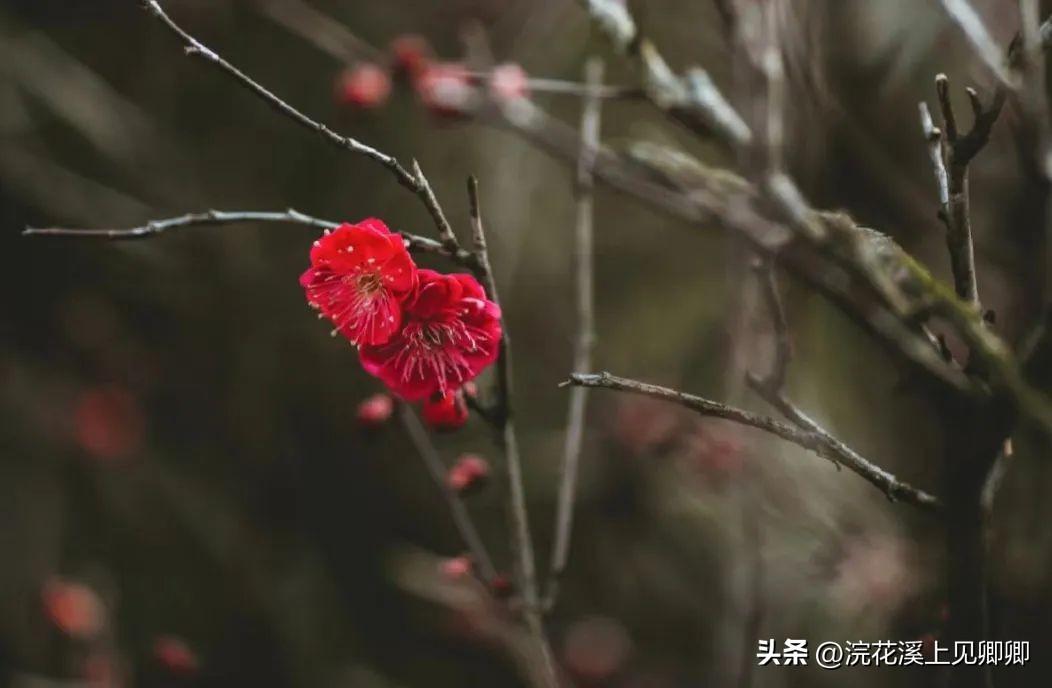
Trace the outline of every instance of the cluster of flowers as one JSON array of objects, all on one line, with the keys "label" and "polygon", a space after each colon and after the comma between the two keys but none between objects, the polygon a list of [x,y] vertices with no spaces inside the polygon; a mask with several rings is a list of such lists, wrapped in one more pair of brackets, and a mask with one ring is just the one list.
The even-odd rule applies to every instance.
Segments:
[{"label": "cluster of flowers", "polygon": [[508,63],[497,66],[485,77],[472,73],[464,63],[436,60],[428,42],[422,36],[404,35],[391,42],[387,64],[364,61],[351,66],[339,75],[336,82],[336,98],[341,104],[358,109],[373,109],[384,105],[391,95],[393,76],[402,79],[409,83],[424,106],[434,114],[447,117],[461,115],[477,94],[477,87],[487,85],[491,97],[502,100],[526,97],[529,91],[529,80],[525,71],[517,64]]},{"label": "cluster of flowers", "polygon": [[445,274],[415,266],[403,238],[377,219],[367,219],[355,224],[343,224],[314,242],[310,255],[310,266],[299,278],[309,304],[334,324],[333,335],[341,334],[357,348],[362,367],[383,382],[393,394],[407,401],[424,401],[423,415],[432,427],[451,429],[464,424],[468,416],[464,395],[465,387],[498,357],[502,334],[500,306],[488,299],[482,286],[471,274]]}]

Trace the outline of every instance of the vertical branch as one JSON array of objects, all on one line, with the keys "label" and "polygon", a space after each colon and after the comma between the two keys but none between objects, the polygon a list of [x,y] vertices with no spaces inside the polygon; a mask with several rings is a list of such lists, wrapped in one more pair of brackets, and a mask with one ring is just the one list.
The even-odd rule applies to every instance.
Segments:
[{"label": "vertical branch", "polygon": [[[506,320],[502,310],[502,336],[500,352],[497,363],[497,397],[495,413],[490,415],[490,420],[497,431],[506,459],[509,490],[508,509],[512,533],[512,543],[521,590],[524,618],[538,646],[551,687],[559,685],[554,658],[543,628],[536,572],[536,563],[529,522],[522,467],[513,417],[512,397],[511,343]],[[486,287],[489,297],[499,306],[500,302],[490,261],[484,227],[481,217],[478,183],[476,177],[470,177],[467,184],[469,197],[473,244],[477,266],[474,272]]]},{"label": "vertical branch", "polygon": [[778,289],[777,278],[772,261],[767,257],[758,259],[754,269],[761,284],[761,292],[772,321],[774,333],[774,352],[771,369],[761,383],[764,387],[780,393],[784,387],[789,365],[792,355],[792,343],[786,313]]},{"label": "vertical branch", "polygon": [[[578,158],[576,180],[575,268],[577,321],[573,369],[576,373],[591,371],[595,341],[593,228],[593,165],[600,138],[601,118],[601,101],[598,95],[602,85],[604,66],[600,58],[591,58],[585,66],[586,95],[581,116],[581,144]],[[572,532],[577,480],[582,448],[588,389],[576,386],[571,392],[557,506],[555,533],[544,605],[547,610],[554,605],[568,560]]]},{"label": "vertical branch", "polygon": [[405,404],[400,404],[400,419],[411,441],[443,495],[448,505],[456,527],[471,555],[479,575],[485,583],[491,583],[496,577],[496,571],[488,552],[460,495],[451,488],[447,480],[447,471],[425,428],[411,407]]},{"label": "vertical branch", "polygon": [[[926,108],[921,111],[922,125],[936,171],[940,200],[940,218],[946,226],[946,237],[956,294],[979,309],[980,305],[975,262],[973,234],[971,222],[968,173],[970,162],[986,144],[1007,96],[1005,88],[999,86],[988,108],[982,103],[977,92],[970,88],[966,89],[973,114],[973,125],[966,134],[961,133],[950,97],[949,81],[945,74],[938,74],[935,79],[938,101],[943,120],[943,127],[941,131],[933,126]],[[934,142],[939,142],[940,157],[936,160]]]}]

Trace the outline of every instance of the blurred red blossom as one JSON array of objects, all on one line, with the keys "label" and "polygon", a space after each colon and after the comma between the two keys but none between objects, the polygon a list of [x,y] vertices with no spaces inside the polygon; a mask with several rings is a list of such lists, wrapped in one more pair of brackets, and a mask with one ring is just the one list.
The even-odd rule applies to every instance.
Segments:
[{"label": "blurred red blossom", "polygon": [[105,626],[106,611],[102,602],[96,593],[89,587],[83,584],[58,578],[51,578],[44,583],[42,590],[42,601],[45,614],[54,626],[67,635],[79,639],[89,639],[98,635]]},{"label": "blurred red blossom", "polygon": [[356,418],[359,425],[368,428],[380,426],[387,422],[393,414],[394,406],[394,401],[389,394],[379,393],[371,396],[361,402],[358,406],[356,412]]},{"label": "blurred red blossom", "polygon": [[489,581],[489,587],[494,596],[500,599],[505,599],[510,597],[515,591],[515,587],[513,582],[510,577],[504,574],[498,574]]},{"label": "blurred red blossom", "polygon": [[145,422],[138,402],[130,391],[120,385],[105,385],[84,390],[76,399],[73,414],[73,428],[74,440],[81,449],[91,456],[102,461],[111,462],[127,458],[140,449],[143,439]]},{"label": "blurred red blossom", "polygon": [[453,62],[429,63],[416,78],[414,84],[419,98],[428,111],[440,117],[455,117],[463,115],[470,105],[476,94],[471,74],[465,65]]},{"label": "blurred red blossom", "polygon": [[461,580],[472,573],[473,565],[471,558],[465,555],[444,559],[440,564],[440,573],[447,579],[451,581]]},{"label": "blurred red blossom", "polygon": [[497,100],[513,100],[529,96],[529,76],[520,65],[513,63],[505,63],[494,68],[490,76],[489,85],[491,93]]},{"label": "blurred red blossom", "polygon": [[153,657],[157,663],[171,673],[186,676],[197,674],[199,667],[199,660],[196,654],[185,641],[178,637],[171,635],[161,635],[154,639],[152,650]]},{"label": "blurred red blossom", "polygon": [[679,437],[684,425],[683,416],[667,403],[645,398],[631,398],[622,400],[618,404],[611,432],[616,441],[632,454],[641,455],[667,446]]},{"label": "blurred red blossom", "polygon": [[741,474],[745,464],[745,455],[742,441],[733,430],[722,430],[713,424],[705,423],[700,425],[686,437],[686,447],[689,459],[698,470],[709,479],[718,482],[725,481]]},{"label": "blurred red blossom", "polygon": [[404,34],[397,37],[391,42],[390,49],[396,73],[415,79],[421,75],[431,61],[432,55],[431,46],[425,37],[415,34]]},{"label": "blurred red blossom", "polygon": [[401,299],[414,287],[415,266],[400,235],[391,232],[381,220],[370,218],[355,224],[343,224],[314,242],[310,255],[311,267],[304,272],[300,279],[310,305],[316,308],[336,326],[334,333],[339,332],[354,344],[375,345],[386,343],[401,325],[402,317]]},{"label": "blurred red blossom", "polygon": [[442,431],[450,431],[458,429],[466,423],[469,417],[468,409],[462,393],[458,391],[444,394],[437,393],[425,401],[422,407],[422,416],[426,424],[432,429]]},{"label": "blurred red blossom", "polygon": [[371,63],[360,63],[345,70],[338,76],[336,84],[336,97],[341,104],[357,108],[368,109],[376,108],[384,104],[389,98],[391,91],[391,80],[386,70],[378,65]]},{"label": "blurred red blossom", "polygon": [[463,454],[457,461],[448,473],[448,484],[454,490],[463,494],[478,491],[487,481],[490,474],[490,467],[487,461],[478,455],[470,454]]},{"label": "blurred red blossom", "polygon": [[377,345],[363,343],[359,350],[361,362],[366,371],[382,380],[396,394],[409,402],[432,397],[424,408],[424,416],[432,421],[462,424],[468,418],[462,395],[451,398],[452,393],[496,360],[502,333],[500,307],[486,297],[485,291],[475,278],[467,274],[441,274],[432,270],[422,269],[417,271],[418,287],[404,303],[404,322],[400,330],[385,343]]}]

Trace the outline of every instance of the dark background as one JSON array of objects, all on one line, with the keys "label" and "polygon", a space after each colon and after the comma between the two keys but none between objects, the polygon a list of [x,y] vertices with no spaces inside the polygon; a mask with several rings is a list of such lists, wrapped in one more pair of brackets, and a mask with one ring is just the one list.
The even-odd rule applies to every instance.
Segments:
[{"label": "dark background", "polygon": [[[513,666],[444,596],[435,561],[461,552],[445,506],[397,423],[369,434],[354,423],[355,405],[380,387],[359,369],[354,352],[308,312],[298,281],[314,231],[277,225],[194,229],[145,242],[89,243],[22,238],[24,225],[129,226],[195,209],[298,210],[340,221],[379,216],[395,228],[430,235],[434,229],[420,205],[374,163],[333,149],[279,116],[216,71],[193,59],[131,0],[3,0],[0,8],[0,683],[30,687],[81,675],[85,649],[56,633],[41,610],[41,585],[54,574],[89,585],[103,599],[118,685],[169,685],[173,680],[151,655],[155,637],[175,633],[197,652],[201,671],[178,682],[211,686],[518,686]],[[549,627],[557,652],[570,668],[601,666],[595,685],[659,688],[736,685],[755,576],[761,574],[762,637],[825,640],[917,639],[940,631],[940,531],[934,519],[885,499],[868,484],[801,450],[648,403],[598,392],[591,397],[577,528],[569,575]],[[170,0],[165,7],[191,33],[303,110],[401,159],[418,157],[456,226],[467,235],[466,175],[479,175],[496,271],[516,349],[517,402],[533,528],[542,569],[547,563],[567,396],[557,385],[572,367],[572,173],[516,137],[469,122],[435,122],[403,87],[381,111],[350,112],[333,102],[333,82],[343,65],[265,17],[249,2]],[[959,97],[970,83],[988,97],[992,81],[934,1],[805,0],[792,2],[783,37],[792,83],[787,141],[790,166],[809,198],[887,232],[946,277],[933,180],[917,121],[917,101],[934,102],[933,76],[946,70]],[[765,365],[765,319],[722,237],[679,225],[606,191],[597,200],[598,367],[762,409],[730,372]],[[818,297],[787,283],[796,356],[789,383],[794,399],[870,458],[914,484],[935,491],[941,466],[938,422],[891,361]],[[571,0],[317,1],[313,4],[378,46],[405,32],[421,32],[449,59],[462,55],[461,28],[473,20],[485,28],[497,60],[519,61],[531,74],[578,80],[585,56],[609,51]],[[1052,630],[1049,454],[1021,438],[994,517],[992,610],[996,638],[1031,640],[1030,666],[1000,672],[998,685],[1045,685]],[[1044,266],[1036,186],[1019,149],[1018,113],[1011,103],[972,172],[982,296],[1011,340],[1033,319]],[[677,67],[701,62],[722,85],[732,81],[728,41],[710,2],[654,0],[634,3],[639,18]],[[604,139],[616,146],[635,138],[682,146],[713,164],[734,164],[721,150],[691,140],[644,104],[619,102],[605,106]],[[931,671],[764,668],[755,669],[755,686],[929,686]],[[471,501],[486,540],[503,566],[510,564],[499,485]],[[436,439],[447,461],[469,449],[500,463],[485,427],[475,419],[465,430]],[[974,2],[1002,45],[1018,26],[1015,2]],[[541,106],[575,124],[579,105],[571,96],[541,96]],[[632,73],[609,55],[608,82],[631,83]]]}]

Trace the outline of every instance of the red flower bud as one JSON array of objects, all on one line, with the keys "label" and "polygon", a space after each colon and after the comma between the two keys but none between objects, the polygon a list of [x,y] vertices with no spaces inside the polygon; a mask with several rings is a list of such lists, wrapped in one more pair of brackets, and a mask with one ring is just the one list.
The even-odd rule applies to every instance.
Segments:
[{"label": "red flower bud", "polygon": [[337,79],[336,90],[336,96],[339,103],[355,108],[368,109],[379,107],[387,101],[391,91],[391,81],[386,71],[378,65],[371,63],[361,63],[343,71]]},{"label": "red flower bud", "polygon": [[495,67],[490,75],[489,88],[492,96],[499,101],[512,100],[528,97],[529,93],[529,77],[520,65],[513,63],[507,63]]},{"label": "red flower bud", "polygon": [[489,587],[494,596],[500,599],[508,599],[514,592],[514,585],[512,581],[507,575],[501,574],[497,574],[494,578],[489,581]]},{"label": "red flower bud", "polygon": [[407,76],[415,80],[426,68],[432,57],[432,49],[427,39],[422,36],[414,34],[405,34],[395,38],[390,45],[390,49],[395,69],[397,74]]},{"label": "red flower bud", "polygon": [[473,568],[473,564],[470,558],[466,555],[462,555],[455,557],[443,560],[440,565],[440,573],[447,579],[451,581],[457,581],[463,579],[472,573]]},{"label": "red flower bud", "polygon": [[361,402],[357,407],[356,418],[360,426],[367,428],[373,428],[382,425],[388,421],[393,413],[394,405],[393,399],[387,394],[379,393],[369,397]]},{"label": "red flower bud", "polygon": [[437,393],[428,398],[423,404],[422,415],[426,424],[434,430],[443,431],[450,431],[458,429],[467,423],[469,413],[461,391],[444,393]]},{"label": "red flower bud", "polygon": [[161,635],[154,640],[152,651],[153,657],[160,666],[174,674],[188,676],[196,674],[199,668],[199,661],[195,652],[180,638],[169,635]]},{"label": "red flower bud", "polygon": [[487,482],[490,472],[489,464],[481,457],[471,454],[466,454],[461,456],[448,473],[448,484],[455,491],[462,494],[467,494],[478,490]]},{"label": "red flower bud", "polygon": [[105,610],[102,602],[92,589],[82,584],[55,578],[47,581],[43,586],[42,599],[45,615],[62,632],[72,637],[86,639],[97,636],[103,629],[105,622]]},{"label": "red flower bud", "polygon": [[114,463],[129,458],[142,446],[145,422],[139,405],[132,393],[120,386],[112,385],[89,389],[83,392],[76,401],[73,415],[74,437],[79,447],[92,457],[102,462]]}]

